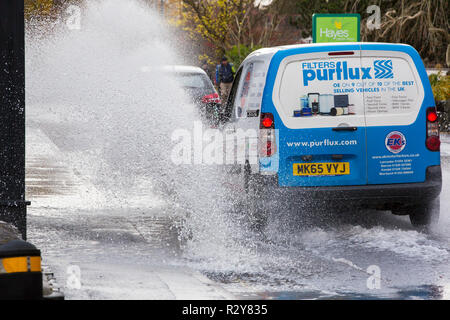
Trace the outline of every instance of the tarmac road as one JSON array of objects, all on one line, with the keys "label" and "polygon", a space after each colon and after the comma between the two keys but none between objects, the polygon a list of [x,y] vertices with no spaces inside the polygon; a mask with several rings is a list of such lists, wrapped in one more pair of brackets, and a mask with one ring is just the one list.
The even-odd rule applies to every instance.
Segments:
[{"label": "tarmac road", "polygon": [[[444,182],[441,205],[441,221],[439,227],[429,234],[419,233],[411,227],[407,217],[398,217],[385,213],[367,211],[354,213],[318,212],[271,221],[264,235],[243,233],[241,227],[223,223],[224,217],[210,215],[202,220],[210,228],[201,225],[192,229],[193,238],[186,237],[180,232],[182,223],[190,215],[182,208],[152,192],[152,181],[144,174],[122,189],[110,188],[99,173],[103,164],[94,161],[97,146],[82,134],[90,126],[81,124],[71,126],[49,116],[39,108],[29,108],[27,127],[27,198],[33,202],[29,210],[29,240],[42,250],[44,263],[51,268],[68,299],[276,299],[365,298],[448,299],[450,295],[450,203],[449,181],[450,177],[450,138],[445,136],[442,150]],[[370,282],[373,270],[380,272],[380,282]],[[73,270],[80,270],[80,287],[73,280]],[[118,193],[126,188],[126,197]]]}]

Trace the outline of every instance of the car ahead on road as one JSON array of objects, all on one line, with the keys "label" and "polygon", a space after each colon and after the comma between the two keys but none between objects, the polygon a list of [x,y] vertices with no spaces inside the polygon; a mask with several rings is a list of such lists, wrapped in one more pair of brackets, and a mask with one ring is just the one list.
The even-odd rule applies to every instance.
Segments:
[{"label": "car ahead on road", "polygon": [[258,219],[264,220],[263,198],[273,198],[276,190],[281,190],[293,201],[309,201],[313,203],[317,200],[391,211],[398,215],[409,215],[413,225],[423,227],[437,222],[439,215],[439,197],[441,190],[440,142],[437,115],[433,95],[424,65],[417,51],[409,45],[374,43],[340,43],[299,45],[260,49],[249,55],[238,69],[226,106],[227,124],[234,131],[252,129],[258,133],[243,142],[247,149],[245,165],[241,163],[239,170],[248,201],[245,207]]},{"label": "car ahead on road", "polygon": [[175,66],[166,66],[162,69],[167,73],[174,77],[181,87],[188,95],[193,103],[198,106],[202,117],[211,124],[216,124],[221,112],[221,103],[220,98],[211,81],[204,70],[198,67],[192,66],[173,65]]}]

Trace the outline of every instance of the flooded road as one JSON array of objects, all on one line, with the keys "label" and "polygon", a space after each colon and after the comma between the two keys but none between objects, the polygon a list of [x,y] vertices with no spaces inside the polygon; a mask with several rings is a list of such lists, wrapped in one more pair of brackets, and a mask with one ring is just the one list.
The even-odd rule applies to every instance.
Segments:
[{"label": "flooded road", "polygon": [[[442,194],[441,221],[437,229],[429,234],[417,232],[410,225],[408,218],[395,216],[382,212],[361,211],[352,213],[319,211],[309,212],[297,217],[290,215],[271,220],[264,234],[242,234],[243,230],[238,226],[222,225],[211,217],[204,216],[204,224],[211,223],[207,233],[204,225],[191,232],[205,232],[188,240],[184,239],[181,231],[184,220],[189,219],[189,213],[149,192],[144,195],[145,179],[140,180],[140,186],[115,200],[90,173],[92,168],[78,165],[86,161],[72,155],[78,154],[76,148],[67,151],[58,141],[62,134],[50,121],[28,121],[27,134],[27,192],[32,205],[29,209],[29,239],[42,250],[45,264],[54,271],[68,299],[105,299],[112,298],[167,299],[187,297],[214,299],[238,298],[247,299],[390,298],[448,299],[450,291],[450,231],[448,184],[450,165],[450,139],[444,135],[443,155],[444,187]],[[369,289],[366,282],[371,277],[369,266],[376,266],[381,272],[381,288]],[[67,281],[71,266],[79,266],[81,273],[81,288],[72,288]],[[68,131],[64,129],[66,139],[71,139]]]},{"label": "flooded road", "polygon": [[[42,251],[43,261],[54,273],[68,299],[278,299],[363,298],[448,299],[450,295],[450,137],[443,137],[442,158],[444,184],[441,205],[441,221],[437,229],[428,234],[418,232],[411,227],[408,218],[373,211],[341,212],[319,208],[309,212],[298,209],[296,215],[277,209],[263,233],[252,232],[233,218],[233,197],[241,192],[234,179],[215,166],[199,165],[176,166],[170,158],[173,143],[171,136],[176,129],[190,130],[198,117],[178,85],[159,72],[158,66],[184,63],[167,39],[172,38],[158,22],[158,17],[131,1],[110,1],[87,3],[82,29],[76,32],[56,31],[54,36],[46,38],[29,30],[27,37],[26,181],[28,198],[32,203],[28,210],[28,238]],[[143,65],[151,73],[141,73]]]}]

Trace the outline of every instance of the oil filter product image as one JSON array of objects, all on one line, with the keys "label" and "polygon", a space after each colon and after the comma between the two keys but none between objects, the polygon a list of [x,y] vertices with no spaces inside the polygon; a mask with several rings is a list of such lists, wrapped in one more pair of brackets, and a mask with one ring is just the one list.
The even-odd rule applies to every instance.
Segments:
[{"label": "oil filter product image", "polygon": [[349,108],[347,107],[343,107],[343,115],[348,115],[349,113]]},{"label": "oil filter product image", "polygon": [[308,93],[309,108],[312,110],[312,113],[316,114],[320,112],[319,98],[320,94],[318,93]]},{"label": "oil filter product image", "polygon": [[323,114],[329,114],[331,110],[334,106],[334,98],[332,94],[321,94],[319,97],[319,101],[320,113]]},{"label": "oil filter product image", "polygon": [[339,116],[344,115],[354,114],[355,109],[353,104],[349,104],[349,95],[335,95],[331,94],[311,93],[306,94],[308,95],[303,95],[299,98],[300,100],[300,109],[294,108],[293,113],[293,117],[302,117],[316,115],[320,114],[323,115]]},{"label": "oil filter product image", "polygon": [[353,104],[349,104],[348,107],[348,114],[350,115],[354,115],[356,110],[355,109],[355,105]]},{"label": "oil filter product image", "polygon": [[300,107],[301,109],[306,108],[310,105],[309,104],[308,97],[307,96],[303,96],[301,97],[300,98]]},{"label": "oil filter product image", "polygon": [[344,114],[344,108],[342,107],[333,107],[330,111],[330,115],[335,116],[339,116]]},{"label": "oil filter product image", "polygon": [[311,108],[307,107],[306,107],[302,109],[302,116],[312,116],[312,112]]},{"label": "oil filter product image", "polygon": [[334,106],[337,107],[348,107],[349,103],[349,99],[348,95],[335,95],[334,98]]}]

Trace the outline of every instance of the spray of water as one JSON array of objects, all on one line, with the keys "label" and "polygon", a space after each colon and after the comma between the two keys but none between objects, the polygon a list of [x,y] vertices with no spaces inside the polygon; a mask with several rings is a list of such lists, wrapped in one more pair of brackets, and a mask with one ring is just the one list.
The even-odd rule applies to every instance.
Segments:
[{"label": "spray of water", "polygon": [[[159,68],[165,65],[180,64],[187,53],[177,54],[174,46],[170,41],[173,37],[158,16],[137,1],[105,0],[87,2],[83,10],[80,30],[69,30],[63,26],[54,30],[42,30],[42,25],[29,24],[27,30],[27,89],[28,123],[39,120],[44,125],[56,129],[60,149],[64,150],[69,162],[81,173],[87,175],[103,193],[108,195],[105,201],[126,208],[130,191],[144,195],[152,193],[174,206],[182,208],[182,212],[187,215],[181,237],[185,239],[185,255],[190,259],[220,260],[223,264],[237,265],[250,253],[245,245],[237,251],[228,249],[236,247],[240,232],[228,215],[229,203],[222,186],[226,179],[217,167],[197,165],[175,166],[170,159],[172,146],[171,135],[174,130],[182,128],[192,130],[193,122],[198,120],[196,109],[188,103],[183,92],[172,79]],[[100,207],[107,203],[95,203]]]},{"label": "spray of water", "polygon": [[61,138],[61,144],[69,150],[75,147],[94,158],[95,178],[98,185],[110,190],[115,189],[115,193],[122,201],[126,199],[126,189],[136,182],[136,178],[150,176],[155,184],[164,185],[162,168],[170,167],[165,151],[172,130],[183,125],[195,116],[194,108],[186,103],[185,95],[176,84],[158,68],[163,65],[176,64],[179,60],[167,40],[171,38],[158,17],[147,8],[134,1],[111,1],[92,1],[86,4],[80,30],[69,30],[63,27],[44,38],[30,24],[27,36],[27,102],[31,113],[36,114],[36,108],[43,108],[41,115],[49,111],[55,115],[60,125],[82,128],[74,139]]}]

